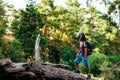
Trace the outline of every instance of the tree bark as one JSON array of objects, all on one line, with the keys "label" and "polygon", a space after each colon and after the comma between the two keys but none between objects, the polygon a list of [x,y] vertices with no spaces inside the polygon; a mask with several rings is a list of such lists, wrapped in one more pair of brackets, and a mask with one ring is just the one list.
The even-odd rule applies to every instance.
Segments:
[{"label": "tree bark", "polygon": [[84,77],[79,74],[66,70],[60,68],[56,68],[49,65],[42,65],[38,63],[32,63],[32,64],[29,69],[31,70],[29,71],[36,73],[34,74],[38,74],[38,77],[39,75],[42,79],[49,80],[85,80],[85,77]]},{"label": "tree bark", "polygon": [[[34,80],[39,80],[37,79],[42,80],[85,80],[87,79],[83,76],[77,73],[74,73],[74,72],[63,69],[63,68],[67,68],[66,67],[65,65],[57,64],[48,64],[42,63],[42,64],[38,62],[21,63],[15,63],[13,62],[9,59],[1,59],[0,62],[0,80],[2,79],[3,80],[29,80],[27,79]],[[57,66],[61,66],[59,67]],[[62,69],[61,67],[62,66]]]},{"label": "tree bark", "polygon": [[33,80],[37,80],[37,75],[34,73],[26,69],[28,68],[27,65],[29,63],[15,63],[13,62],[9,59],[0,59],[0,80],[26,80],[30,79]]}]

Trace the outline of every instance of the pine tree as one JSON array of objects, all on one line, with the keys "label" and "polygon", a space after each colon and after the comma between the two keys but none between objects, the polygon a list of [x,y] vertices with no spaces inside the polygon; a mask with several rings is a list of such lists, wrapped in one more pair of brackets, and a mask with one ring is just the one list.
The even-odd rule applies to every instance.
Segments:
[{"label": "pine tree", "polygon": [[34,52],[34,46],[36,37],[39,32],[39,28],[43,25],[43,23],[41,19],[41,16],[37,11],[35,7],[35,2],[31,0],[29,0],[28,4],[26,6],[25,10],[21,10],[20,13],[19,19],[20,19],[17,30],[16,31],[16,35],[15,33],[16,39],[18,39],[20,41],[21,45],[22,46],[25,53],[28,53],[25,55],[32,55]]}]

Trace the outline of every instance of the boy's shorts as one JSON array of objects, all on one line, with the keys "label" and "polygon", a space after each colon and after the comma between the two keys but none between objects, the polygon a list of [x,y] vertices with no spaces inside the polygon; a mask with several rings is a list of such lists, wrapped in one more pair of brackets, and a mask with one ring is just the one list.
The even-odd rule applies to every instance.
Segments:
[{"label": "boy's shorts", "polygon": [[90,67],[89,58],[88,56],[86,56],[86,61],[84,61],[84,56],[81,52],[79,55],[79,56],[74,59],[74,62],[79,64],[81,61],[83,62],[84,66],[88,67],[89,65]]}]

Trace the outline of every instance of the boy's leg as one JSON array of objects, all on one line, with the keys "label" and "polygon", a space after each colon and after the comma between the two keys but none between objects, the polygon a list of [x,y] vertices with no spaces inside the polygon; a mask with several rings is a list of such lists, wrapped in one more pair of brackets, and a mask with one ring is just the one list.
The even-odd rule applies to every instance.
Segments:
[{"label": "boy's leg", "polygon": [[79,64],[75,62],[75,65],[76,69],[79,69]]},{"label": "boy's leg", "polygon": [[80,73],[79,64],[77,63],[75,63],[76,70],[73,71],[76,73]]},{"label": "boy's leg", "polygon": [[91,79],[90,68],[90,66],[87,67],[88,70],[87,79]]},{"label": "boy's leg", "polygon": [[89,75],[91,71],[90,69],[90,66],[87,67],[88,73]]},{"label": "boy's leg", "polygon": [[82,62],[85,64],[83,65],[87,67],[87,71],[88,75],[87,73],[87,79],[90,79],[91,77],[90,72],[91,72],[90,68],[89,57],[87,55],[86,59],[87,60]]},{"label": "boy's leg", "polygon": [[80,54],[79,56],[75,58],[74,62],[75,64],[76,70],[74,70],[74,72],[79,73],[80,73],[79,64],[82,60],[82,55]]}]

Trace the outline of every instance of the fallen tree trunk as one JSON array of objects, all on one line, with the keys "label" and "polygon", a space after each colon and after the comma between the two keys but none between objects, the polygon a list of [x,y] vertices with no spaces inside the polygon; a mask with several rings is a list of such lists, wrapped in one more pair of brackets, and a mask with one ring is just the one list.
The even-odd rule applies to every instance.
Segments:
[{"label": "fallen tree trunk", "polygon": [[48,80],[54,80],[52,79],[57,80],[85,80],[85,77],[84,77],[79,74],[66,70],[60,68],[56,68],[48,65],[42,65],[38,63],[32,63],[29,69],[30,69],[31,72],[33,72],[39,76],[43,79]]},{"label": "fallen tree trunk", "polygon": [[[53,66],[46,64],[48,65],[44,64],[41,64],[38,62],[22,63],[14,63],[9,59],[1,59],[0,62],[0,79],[5,80],[26,80],[30,79],[33,80],[37,80],[37,78],[41,80],[86,80],[85,77],[79,74],[63,69],[60,68],[56,68],[56,67],[52,65]],[[57,66],[58,67],[58,64],[56,64]]]},{"label": "fallen tree trunk", "polygon": [[30,79],[31,80],[36,80],[37,79],[37,75],[34,73],[26,69],[29,67],[27,67],[27,63],[15,63],[13,62],[9,59],[1,59],[0,62],[0,80],[26,80]]},{"label": "fallen tree trunk", "polygon": [[0,80],[85,80],[87,79],[83,76],[79,74],[75,73],[71,71],[66,70],[64,69],[68,68],[68,66],[60,64],[49,64],[43,63],[42,64],[41,59],[39,54],[38,56],[39,52],[38,48],[39,44],[38,46],[40,40],[39,39],[39,34],[36,41],[36,43],[35,50],[38,52],[35,52],[35,61],[27,63],[15,63],[13,62],[9,59],[0,59]]}]

